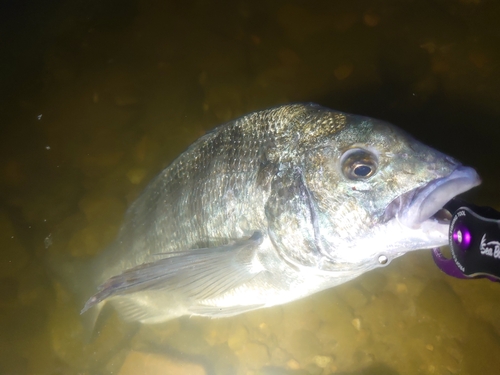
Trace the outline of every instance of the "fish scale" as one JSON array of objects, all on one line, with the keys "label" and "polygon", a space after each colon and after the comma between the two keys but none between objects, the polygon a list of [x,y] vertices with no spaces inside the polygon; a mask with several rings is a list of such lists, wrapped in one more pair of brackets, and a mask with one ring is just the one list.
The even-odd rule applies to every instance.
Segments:
[{"label": "fish scale", "polygon": [[116,241],[91,262],[84,277],[89,280],[82,312],[92,323],[105,303],[111,304],[125,320],[146,323],[157,323],[184,315],[227,317],[256,309],[286,303],[343,283],[377,267],[386,266],[393,259],[409,251],[437,247],[447,243],[447,226],[433,217],[449,199],[481,183],[474,170],[419,142],[396,127],[382,121],[332,110],[313,104],[299,104],[281,106],[252,113],[218,127],[200,138],[154,179],[129,209]]}]

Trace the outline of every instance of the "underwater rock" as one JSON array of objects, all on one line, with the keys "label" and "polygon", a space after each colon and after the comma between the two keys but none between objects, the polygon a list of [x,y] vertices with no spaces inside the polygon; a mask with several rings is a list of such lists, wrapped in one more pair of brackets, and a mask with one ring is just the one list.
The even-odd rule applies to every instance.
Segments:
[{"label": "underwater rock", "polygon": [[118,375],[135,375],[139,374],[158,375],[166,375],[170,374],[181,375],[205,375],[206,371],[201,365],[167,357],[163,355],[133,351],[127,355]]},{"label": "underwater rock", "polygon": [[241,363],[247,367],[253,369],[258,369],[263,367],[269,364],[270,357],[269,354],[268,349],[265,345],[253,342],[249,342],[243,346],[241,350],[240,350],[235,353],[239,358]]},{"label": "underwater rock", "polygon": [[467,313],[464,308],[462,303],[451,287],[443,281],[433,281],[426,285],[422,292],[418,297],[416,301],[416,306],[429,314],[431,318],[437,320],[444,329],[456,336],[462,337],[466,333],[467,321]]}]

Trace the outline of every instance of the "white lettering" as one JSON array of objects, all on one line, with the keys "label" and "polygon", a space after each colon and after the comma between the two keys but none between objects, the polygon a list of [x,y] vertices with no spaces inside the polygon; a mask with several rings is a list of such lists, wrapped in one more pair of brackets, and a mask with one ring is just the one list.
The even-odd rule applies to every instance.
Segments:
[{"label": "white lettering", "polygon": [[486,234],[484,234],[481,240],[480,247],[480,253],[483,255],[490,256],[497,259],[500,259],[500,242],[496,241],[492,241],[488,242],[486,240]]}]

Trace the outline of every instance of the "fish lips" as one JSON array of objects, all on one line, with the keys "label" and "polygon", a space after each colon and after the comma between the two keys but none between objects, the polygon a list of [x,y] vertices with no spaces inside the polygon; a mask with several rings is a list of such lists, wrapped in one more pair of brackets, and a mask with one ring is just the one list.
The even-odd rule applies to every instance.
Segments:
[{"label": "fish lips", "polygon": [[472,168],[459,165],[449,176],[436,179],[431,181],[425,185],[410,191],[398,197],[386,208],[383,219],[384,222],[396,217],[400,223],[409,228],[417,228],[424,222],[441,210],[445,204],[456,196],[480,184],[481,180],[476,171]]}]

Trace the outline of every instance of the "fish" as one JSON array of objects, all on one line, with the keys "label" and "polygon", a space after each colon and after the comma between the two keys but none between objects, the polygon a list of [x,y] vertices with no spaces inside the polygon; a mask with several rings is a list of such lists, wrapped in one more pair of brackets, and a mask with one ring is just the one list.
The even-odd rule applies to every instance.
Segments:
[{"label": "fish", "polygon": [[216,318],[229,317],[249,311],[284,304],[342,284],[378,267],[385,267],[394,259],[410,251],[447,245],[449,223],[439,215],[444,205],[456,196],[480,184],[481,180],[474,169],[416,140],[404,131],[384,121],[329,109],[313,103],[284,105],[248,114],[218,127],[201,137],[154,178],[127,211],[123,224],[115,241],[92,261],[90,289],[81,313],[99,312],[105,304],[110,304],[125,321],[155,324],[186,315]]}]

